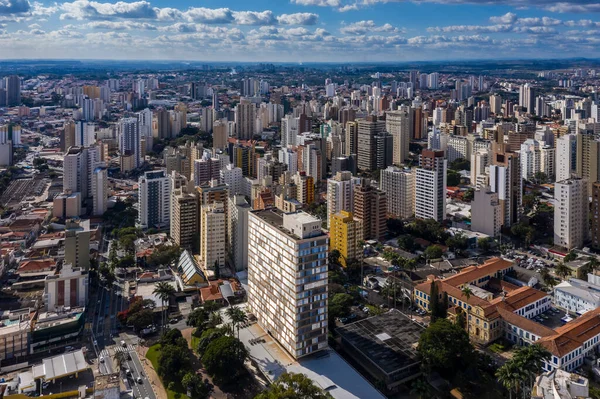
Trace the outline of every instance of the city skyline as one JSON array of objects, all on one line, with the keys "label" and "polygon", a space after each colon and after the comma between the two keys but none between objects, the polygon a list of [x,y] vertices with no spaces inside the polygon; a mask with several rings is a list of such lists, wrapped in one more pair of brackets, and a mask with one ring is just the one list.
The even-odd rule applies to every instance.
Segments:
[{"label": "city skyline", "polygon": [[396,1],[390,0],[293,0],[274,3],[264,0],[257,0],[250,5],[236,0],[225,3],[209,0],[192,7],[184,2],[144,1],[97,2],[85,0],[59,3],[22,0],[0,0],[0,45],[4,50],[4,59],[83,59],[237,61],[324,62],[432,61],[462,59],[572,58],[576,53],[589,58],[600,56],[597,45],[600,41],[600,5],[581,0],[560,1],[514,0],[476,2],[465,0]]}]

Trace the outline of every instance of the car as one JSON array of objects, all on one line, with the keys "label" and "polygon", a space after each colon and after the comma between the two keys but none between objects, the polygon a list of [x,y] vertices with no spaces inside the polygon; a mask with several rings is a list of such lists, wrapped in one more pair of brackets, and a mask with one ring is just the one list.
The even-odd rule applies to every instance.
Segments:
[{"label": "car", "polygon": [[126,347],[127,345],[125,341],[123,340],[121,340],[120,343],[122,347]]},{"label": "car", "polygon": [[104,357],[101,356],[99,359],[100,363],[104,363],[105,360]]},{"label": "car", "polygon": [[348,319],[344,317],[342,318],[340,318],[339,321],[340,323],[345,324],[348,322]]},{"label": "car", "polygon": [[169,322],[171,324],[175,324],[179,321],[177,319],[173,318],[174,319],[170,319]]},{"label": "car", "polygon": [[363,307],[362,310],[363,312],[368,313],[369,313],[369,308],[367,307]]},{"label": "car", "polygon": [[128,376],[131,376],[131,371],[130,369],[126,369],[125,373],[127,377]]},{"label": "car", "polygon": [[549,319],[547,318],[549,317],[544,314],[541,314],[540,317],[545,320]]},{"label": "car", "polygon": [[347,317],[349,320],[353,320],[356,319],[357,315],[355,314],[351,314]]},{"label": "car", "polygon": [[143,380],[140,376],[139,378],[138,376],[137,381],[139,384],[143,384]]},{"label": "car", "polygon": [[132,360],[131,354],[128,352],[127,353],[127,360]]},{"label": "car", "polygon": [[74,350],[74,347],[72,346],[66,346],[65,349],[65,351],[70,351]]}]

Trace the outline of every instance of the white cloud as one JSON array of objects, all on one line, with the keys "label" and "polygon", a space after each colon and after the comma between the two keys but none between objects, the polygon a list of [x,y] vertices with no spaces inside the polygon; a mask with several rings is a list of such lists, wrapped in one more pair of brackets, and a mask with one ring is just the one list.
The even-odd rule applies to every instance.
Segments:
[{"label": "white cloud", "polygon": [[534,26],[532,27],[515,27],[513,31],[517,33],[539,34],[553,34],[557,32],[555,28],[543,26]]},{"label": "white cloud", "polygon": [[400,32],[400,29],[394,27],[388,23],[380,26],[376,25],[373,20],[364,20],[362,21],[355,22],[341,28],[340,31],[342,34],[359,35],[363,35],[370,32],[391,33],[396,33]]},{"label": "white cloud", "polygon": [[74,2],[68,3],[64,3],[60,6],[63,13],[60,17],[62,19],[75,19],[79,20],[88,19],[100,19],[123,18],[139,19],[140,18],[152,19],[157,17],[155,9],[151,7],[150,3],[146,1],[138,1],[129,3],[120,1],[115,3],[102,3],[86,0],[75,0]]},{"label": "white cloud", "polygon": [[517,15],[513,13],[509,12],[501,16],[494,16],[490,17],[490,22],[497,24],[511,24],[515,22],[517,18]]},{"label": "white cloud", "polygon": [[208,8],[201,7],[199,8],[192,8],[182,13],[183,18],[191,22],[195,22],[209,24],[225,24],[232,23],[234,20],[233,12],[227,8],[212,9]]},{"label": "white cloud", "polygon": [[246,11],[233,12],[233,17],[236,23],[240,25],[270,25],[274,24],[276,20],[273,15],[272,11],[267,10],[262,12]]},{"label": "white cloud", "polygon": [[149,23],[142,23],[134,21],[94,21],[83,25],[83,27],[91,29],[118,30],[116,31],[125,30],[158,30],[157,26]]},{"label": "white cloud", "polygon": [[545,17],[539,18],[518,18],[516,21],[517,24],[527,26],[554,26],[559,25],[563,23],[561,20],[553,18]]},{"label": "white cloud", "polygon": [[291,0],[291,2],[299,5],[308,6],[316,6],[327,7],[325,6],[334,7],[340,7],[341,5],[341,0]]},{"label": "white cloud", "polygon": [[508,24],[499,24],[497,25],[484,26],[470,25],[455,25],[443,27],[431,27],[427,28],[427,31],[433,33],[449,33],[466,32],[489,33],[497,33],[508,32],[512,30],[512,25]]},{"label": "white cloud", "polygon": [[277,21],[282,25],[315,25],[318,20],[318,15],[313,13],[295,13],[293,14],[283,14],[277,17]]}]

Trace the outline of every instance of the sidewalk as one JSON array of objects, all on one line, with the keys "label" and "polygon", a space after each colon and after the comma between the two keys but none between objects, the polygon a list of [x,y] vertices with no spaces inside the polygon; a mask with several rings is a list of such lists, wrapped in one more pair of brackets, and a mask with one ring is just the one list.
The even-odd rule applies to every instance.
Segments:
[{"label": "sidewalk", "polygon": [[168,399],[167,393],[159,377],[149,361],[144,357],[148,349],[147,347],[139,345],[138,350],[139,357],[143,367],[146,375],[151,384],[152,389],[157,399]]}]

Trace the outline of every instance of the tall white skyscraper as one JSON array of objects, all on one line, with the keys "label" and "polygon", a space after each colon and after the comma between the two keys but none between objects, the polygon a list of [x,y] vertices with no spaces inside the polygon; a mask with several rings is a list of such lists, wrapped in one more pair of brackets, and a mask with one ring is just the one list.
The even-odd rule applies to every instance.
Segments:
[{"label": "tall white skyscraper", "polygon": [[409,106],[401,106],[399,110],[395,111],[390,111],[386,113],[386,130],[393,136],[393,163],[396,165],[401,165],[409,157],[409,145],[412,135],[413,122],[412,119],[412,112]]},{"label": "tall white skyscraper", "polygon": [[242,169],[238,167],[236,167],[232,164],[228,164],[226,167],[220,170],[220,177],[221,183],[226,183],[229,187],[229,192],[231,195],[240,194],[242,193],[242,186],[244,179]]},{"label": "tall white skyscraper", "polygon": [[204,270],[215,270],[217,262],[220,268],[225,265],[226,227],[227,229],[225,207],[221,201],[201,206],[201,217],[200,230],[201,228],[200,256]]},{"label": "tall white skyscraper", "polygon": [[147,108],[137,113],[138,122],[140,134],[140,138],[145,138],[146,144],[146,151],[148,152],[152,150],[153,144],[153,113],[151,109]]},{"label": "tall white skyscraper", "polygon": [[79,147],[88,147],[95,143],[95,125],[92,123],[80,120],[75,122],[75,145]]},{"label": "tall white skyscraper", "polygon": [[134,164],[136,168],[140,166],[142,162],[141,158],[140,143],[141,140],[140,135],[139,123],[137,118],[124,118],[120,120],[119,151],[123,154],[129,153],[134,155]]},{"label": "tall white skyscraper", "polygon": [[433,90],[437,90],[439,86],[439,73],[435,72],[434,72],[428,75],[428,88]]},{"label": "tall white skyscraper", "polygon": [[385,169],[381,170],[380,185],[380,190],[387,193],[387,213],[397,218],[404,219],[411,218],[415,212],[415,172],[410,169],[402,169],[394,166],[390,166]]},{"label": "tall white skyscraper", "polygon": [[104,167],[97,167],[93,170],[92,177],[92,185],[93,207],[93,215],[99,216],[104,214],[107,210],[108,198],[108,180],[107,169]]},{"label": "tall white skyscraper", "polygon": [[171,197],[170,182],[169,178],[164,170],[147,171],[139,178],[138,211],[138,223],[142,228],[159,227],[169,226],[170,220],[170,201]]},{"label": "tall white skyscraper", "polygon": [[563,181],[571,178],[572,173],[576,173],[577,167],[577,136],[573,134],[569,134],[561,137],[556,141],[556,181]]},{"label": "tall white skyscraper", "polygon": [[86,197],[88,192],[88,176],[87,172],[88,166],[88,151],[81,147],[72,147],[67,150],[63,160],[63,192],[80,192],[82,199]]},{"label": "tall white skyscraper", "polygon": [[521,85],[519,89],[519,106],[527,108],[527,112],[532,114],[535,113],[535,91],[533,87],[528,83],[524,83],[526,84]]},{"label": "tall white skyscraper", "polygon": [[328,348],[327,331],[328,316],[327,312],[328,282],[327,278],[328,238],[321,228],[320,220],[304,212],[283,214],[277,210],[262,210],[248,213],[248,307],[256,317],[260,326],[271,335],[294,358],[299,358]]},{"label": "tall white skyscraper", "polygon": [[444,151],[439,151],[423,150],[420,156],[420,165],[415,172],[415,217],[423,219],[433,219],[439,222],[443,221],[446,217],[447,161],[444,157]]},{"label": "tall white skyscraper", "polygon": [[235,111],[236,133],[238,139],[243,140],[251,140],[255,132],[256,105],[248,99],[242,97],[239,104],[236,106]]},{"label": "tall white skyscraper", "polygon": [[589,235],[589,226],[588,215],[589,205],[587,180],[576,178],[569,179],[560,181],[555,184],[554,228],[554,244],[567,249],[577,248],[581,248]]},{"label": "tall white skyscraper", "polygon": [[331,216],[343,210],[349,212],[353,212],[353,206],[354,186],[360,184],[360,178],[352,176],[352,172],[347,171],[338,172],[333,178],[327,180],[327,223],[329,228]]}]

